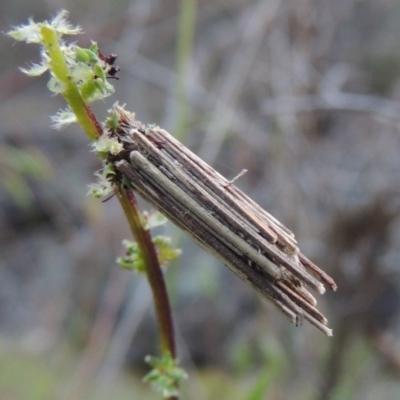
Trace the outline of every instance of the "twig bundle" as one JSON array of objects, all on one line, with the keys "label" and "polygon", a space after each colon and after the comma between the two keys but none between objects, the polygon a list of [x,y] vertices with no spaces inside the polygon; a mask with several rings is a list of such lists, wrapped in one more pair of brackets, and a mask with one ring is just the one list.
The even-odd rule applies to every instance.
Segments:
[{"label": "twig bundle", "polygon": [[134,115],[117,106],[118,120],[118,128],[110,128],[105,134],[109,138],[117,140],[122,146],[122,151],[108,155],[108,162],[115,173],[112,178],[120,183],[124,182],[138,193],[190,236],[203,248],[212,254],[264,297],[269,300],[294,323],[299,324],[305,319],[329,336],[333,333],[327,326],[327,320],[316,308],[316,299],[307,291],[306,285],[323,295],[326,285],[333,290],[337,288],[335,282],[300,252],[293,234],[289,230],[236,187],[164,130],[158,127],[147,127],[136,119]]}]

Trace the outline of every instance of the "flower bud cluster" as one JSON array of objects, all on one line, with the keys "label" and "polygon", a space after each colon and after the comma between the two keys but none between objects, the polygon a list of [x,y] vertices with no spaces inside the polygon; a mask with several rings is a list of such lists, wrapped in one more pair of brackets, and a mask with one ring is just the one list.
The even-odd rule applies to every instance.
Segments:
[{"label": "flower bud cluster", "polygon": [[[52,20],[38,23],[30,19],[27,24],[15,27],[7,34],[16,40],[39,44],[42,46],[40,63],[32,63],[28,68],[21,68],[22,72],[30,76],[39,76],[49,70],[50,76],[47,86],[50,91],[56,94],[64,94],[69,84],[75,84],[84,103],[89,104],[97,100],[105,98],[114,92],[114,88],[106,78],[111,77],[115,78],[115,74],[119,71],[118,67],[112,66],[112,73],[110,77],[110,57],[106,57],[100,53],[97,45],[94,41],[88,49],[82,48],[73,43],[67,43],[61,38],[65,35],[75,35],[81,33],[81,28],[70,24],[67,20],[68,12],[62,9]],[[45,40],[46,31],[56,33],[57,44],[63,56],[63,61],[66,65],[66,74],[57,74],[56,69],[58,60],[50,55]],[[59,111],[52,119],[54,128],[58,129],[76,121],[76,117],[69,108]],[[112,55],[112,65],[116,56]]]}]

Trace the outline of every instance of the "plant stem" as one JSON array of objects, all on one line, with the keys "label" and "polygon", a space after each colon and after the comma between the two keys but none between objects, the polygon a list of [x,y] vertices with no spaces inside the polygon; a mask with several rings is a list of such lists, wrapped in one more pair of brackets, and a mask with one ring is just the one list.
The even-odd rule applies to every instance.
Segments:
[{"label": "plant stem", "polygon": [[75,83],[71,79],[65,57],[59,45],[57,34],[55,31],[47,27],[41,27],[41,32],[44,46],[45,46],[49,54],[51,61],[50,67],[51,71],[61,83],[65,84],[65,89],[62,94],[76,117],[78,122],[91,141],[96,140],[102,133],[102,129],[96,118],[94,116],[91,110],[83,100]]},{"label": "plant stem", "polygon": [[[161,350],[163,354],[168,353],[175,359],[176,354],[171,310],[163,274],[160,267],[156,250],[149,231],[145,229],[134,193],[118,187],[118,198],[125,214],[133,235],[138,244],[139,249],[145,261],[146,273],[153,295],[159,327]],[[58,41],[57,33],[53,30],[42,26],[41,31],[43,43],[47,50],[51,59],[50,66],[51,71],[55,76],[65,87],[62,94],[73,112],[76,116],[79,123],[91,141],[95,141],[102,133],[102,128],[90,108],[83,99],[76,84],[72,81],[64,55]],[[174,396],[169,398],[172,400],[176,398]]]},{"label": "plant stem", "polygon": [[123,208],[131,229],[140,249],[142,256],[145,261],[146,272],[147,278],[152,289],[156,313],[159,325],[160,339],[161,349],[163,353],[168,352],[175,358],[176,354],[171,310],[164,279],[158,260],[157,254],[149,231],[144,228],[141,216],[138,210],[138,206],[133,192],[120,189],[118,192],[118,197]]}]

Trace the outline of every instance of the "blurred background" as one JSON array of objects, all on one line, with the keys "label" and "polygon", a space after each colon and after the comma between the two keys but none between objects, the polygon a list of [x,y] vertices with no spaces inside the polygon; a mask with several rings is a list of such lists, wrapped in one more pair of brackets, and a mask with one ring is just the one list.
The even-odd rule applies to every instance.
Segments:
[{"label": "blurred background", "polygon": [[[30,15],[37,21],[48,19],[63,7],[70,11],[70,21],[82,26],[85,34],[72,38],[85,47],[94,39],[104,54],[117,53],[121,79],[114,82],[116,94],[94,107],[99,120],[105,119],[106,111],[117,99],[146,123],[156,123],[173,134],[230,180],[245,168],[249,171],[236,184],[295,233],[303,253],[334,277],[340,289],[317,299],[335,333],[329,339],[308,324],[296,328],[215,260],[169,225],[160,230],[184,251],[180,260],[168,268],[167,281],[173,307],[180,360],[190,375],[182,387],[182,399],[316,399],[400,399],[399,289],[400,233],[400,2],[393,0],[345,0],[212,0],[40,1],[2,0],[0,4],[0,31],[25,22]],[[61,98],[53,97],[46,87],[47,77],[33,79],[25,76],[16,68],[39,60],[38,49],[0,35],[0,377],[0,398],[10,400],[75,399],[158,399],[141,380],[147,370],[143,360],[145,354],[158,354],[158,345],[152,303],[145,279],[116,267],[115,259],[123,252],[121,241],[131,235],[115,198],[103,203],[86,195],[100,165],[77,126],[54,132],[49,117],[65,106]]]}]

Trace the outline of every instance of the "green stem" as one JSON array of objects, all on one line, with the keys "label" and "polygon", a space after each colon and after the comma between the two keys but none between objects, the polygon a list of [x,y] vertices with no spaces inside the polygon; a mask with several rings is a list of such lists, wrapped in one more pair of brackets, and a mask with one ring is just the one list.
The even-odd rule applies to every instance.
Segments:
[{"label": "green stem", "polygon": [[118,192],[118,197],[124,210],[126,216],[132,232],[140,249],[143,259],[144,257],[147,278],[152,289],[156,313],[159,325],[161,349],[163,353],[168,352],[175,358],[176,356],[172,318],[170,305],[164,279],[158,260],[157,254],[149,231],[143,227],[142,219],[138,210],[138,206],[133,192],[120,189]]},{"label": "green stem", "polygon": [[174,131],[174,135],[178,140],[183,141],[188,121],[189,109],[187,100],[188,80],[188,75],[193,45],[195,28],[197,0],[180,0],[180,6],[179,25],[178,29],[177,40],[177,86],[175,103],[176,109],[176,122]]},{"label": "green stem", "polygon": [[62,94],[76,117],[78,122],[91,141],[95,141],[101,134],[102,130],[101,126],[96,119],[91,111],[82,98],[76,85],[71,79],[67,63],[66,63],[64,55],[59,45],[57,33],[50,28],[43,26],[41,28],[41,32],[43,43],[47,50],[51,60],[50,65],[51,71],[60,82],[65,85],[65,89]]}]

